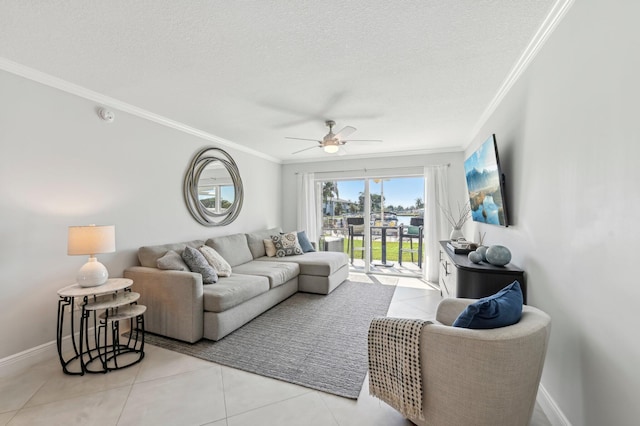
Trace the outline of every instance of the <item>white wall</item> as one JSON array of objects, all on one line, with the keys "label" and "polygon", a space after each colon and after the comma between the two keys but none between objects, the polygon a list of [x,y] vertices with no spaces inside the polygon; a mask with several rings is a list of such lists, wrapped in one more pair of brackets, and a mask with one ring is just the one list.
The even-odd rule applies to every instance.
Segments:
[{"label": "white wall", "polygon": [[475,138],[465,155],[470,154],[489,134],[496,133],[502,163],[506,173],[513,225],[508,228],[472,225],[469,232],[484,231],[487,244],[504,244],[512,250],[514,262],[526,270],[530,303],[548,312],[552,318],[552,332],[542,383],[573,425],[636,425],[640,418],[638,399],[640,392],[640,346],[636,311],[640,293],[640,284],[633,269],[638,257],[640,197],[638,160],[640,156],[639,102],[640,98],[640,33],[637,29],[640,3],[629,1],[593,1],[575,3],[528,69]]},{"label": "white wall", "polygon": [[452,195],[450,201],[452,206],[456,206],[456,202],[464,202],[466,195],[463,164],[463,152],[449,153],[361,159],[343,159],[337,156],[333,161],[310,162],[285,164],[282,168],[283,214],[283,229],[288,230],[296,229],[297,225],[296,209],[291,207],[297,205],[296,173],[316,173],[339,172],[343,171],[351,176],[366,176],[373,177],[381,175],[377,173],[393,173],[391,169],[405,169],[418,170],[421,174],[423,166],[450,164],[448,171],[449,184]]},{"label": "white wall", "polygon": [[55,340],[57,290],[74,282],[76,272],[86,260],[84,256],[66,256],[67,226],[95,223],[116,225],[117,253],[98,255],[113,277],[120,277],[124,268],[135,263],[138,246],[183,241],[280,225],[280,165],[257,157],[220,146],[231,154],[238,164],[245,189],[244,207],[238,218],[229,226],[210,228],[201,226],[190,216],[182,197],[182,180],[190,159],[199,148],[212,143],[118,111],[114,123],[108,124],[99,119],[93,102],[5,72],[0,73],[0,242],[0,359]]}]

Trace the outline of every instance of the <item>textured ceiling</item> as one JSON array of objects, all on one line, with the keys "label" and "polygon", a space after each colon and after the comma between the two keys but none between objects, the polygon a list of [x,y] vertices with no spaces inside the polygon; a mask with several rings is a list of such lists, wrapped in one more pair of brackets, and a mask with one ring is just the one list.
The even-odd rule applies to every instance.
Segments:
[{"label": "textured ceiling", "polygon": [[81,0],[43,2],[22,0],[0,1],[0,57],[34,69],[285,161],[331,157],[318,148],[294,156],[290,153],[311,146],[313,142],[286,140],[285,136],[320,139],[327,133],[324,120],[335,119],[337,131],[346,124],[358,128],[352,139],[384,139],[384,143],[347,143],[346,155],[409,151],[442,151],[459,149],[469,143],[472,131],[553,6],[555,0],[377,1],[366,0],[352,1],[165,1],[151,0],[89,2]]}]

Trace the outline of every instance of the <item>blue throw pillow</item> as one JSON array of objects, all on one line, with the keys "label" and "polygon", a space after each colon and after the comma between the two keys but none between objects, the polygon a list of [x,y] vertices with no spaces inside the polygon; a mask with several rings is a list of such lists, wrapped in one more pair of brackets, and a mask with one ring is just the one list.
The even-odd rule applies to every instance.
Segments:
[{"label": "blue throw pillow", "polygon": [[305,253],[310,252],[314,252],[315,250],[307,236],[305,231],[301,231],[297,232],[298,241],[303,252]]},{"label": "blue throw pillow", "polygon": [[454,327],[458,327],[474,329],[490,329],[508,326],[517,323],[520,319],[522,314],[523,298],[522,292],[518,281],[514,281],[513,283],[507,286],[494,295],[483,298],[468,306],[458,317],[453,324]]}]

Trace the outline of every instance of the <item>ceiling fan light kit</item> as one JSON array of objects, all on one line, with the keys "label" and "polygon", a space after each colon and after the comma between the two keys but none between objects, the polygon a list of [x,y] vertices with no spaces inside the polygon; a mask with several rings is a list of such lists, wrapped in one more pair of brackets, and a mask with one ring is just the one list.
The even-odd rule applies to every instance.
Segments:
[{"label": "ceiling fan light kit", "polygon": [[325,147],[324,145],[323,149],[325,152],[330,154],[335,153],[339,151],[339,146],[340,145],[331,143],[332,144],[325,144]]},{"label": "ceiling fan light kit", "polygon": [[350,140],[344,139],[356,131],[357,129],[351,126],[347,126],[335,134],[333,132],[333,126],[335,125],[335,121],[331,120],[326,120],[325,125],[329,128],[329,132],[324,136],[322,140],[291,137],[285,137],[288,139],[311,141],[317,142],[318,145],[303,149],[292,153],[295,154],[318,147],[323,149],[327,153],[332,154],[340,151],[340,147],[348,142],[383,142],[380,140]]}]

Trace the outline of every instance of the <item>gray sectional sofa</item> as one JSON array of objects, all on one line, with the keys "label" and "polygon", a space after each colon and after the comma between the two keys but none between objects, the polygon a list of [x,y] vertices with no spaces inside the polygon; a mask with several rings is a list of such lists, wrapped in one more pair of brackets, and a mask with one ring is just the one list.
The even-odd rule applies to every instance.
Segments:
[{"label": "gray sectional sofa", "polygon": [[[247,234],[238,234],[174,244],[140,247],[138,254],[140,266],[129,267],[124,272],[124,276],[133,280],[133,291],[140,293],[140,303],[148,307],[145,316],[145,329],[150,332],[192,343],[202,339],[219,340],[267,310],[299,291],[322,294],[328,294],[341,284],[348,276],[348,257],[345,253],[333,252],[310,252],[299,255],[278,258],[266,256],[263,240],[281,232],[279,227]],[[217,283],[203,285],[201,274],[188,271],[162,270],[157,268],[157,260],[170,250],[181,253],[187,245],[197,249],[204,244],[213,247],[231,266],[233,271],[230,277],[220,277]]]}]

